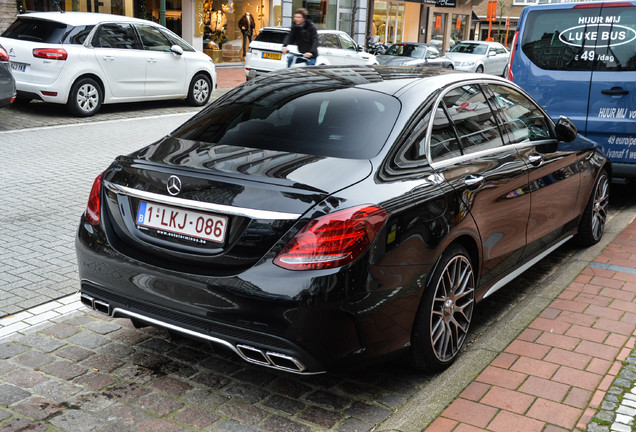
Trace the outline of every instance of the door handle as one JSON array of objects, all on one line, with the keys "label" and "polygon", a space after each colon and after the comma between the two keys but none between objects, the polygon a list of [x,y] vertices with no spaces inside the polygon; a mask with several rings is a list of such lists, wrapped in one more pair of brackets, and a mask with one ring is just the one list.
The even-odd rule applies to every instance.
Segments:
[{"label": "door handle", "polygon": [[484,177],[480,175],[468,175],[468,176],[464,178],[464,183],[468,190],[475,190],[482,186],[484,182]]},{"label": "door handle", "polygon": [[626,95],[630,92],[629,91],[624,89],[621,87],[613,87],[610,89],[605,89],[601,90],[601,93],[607,95],[615,96],[616,95]]},{"label": "door handle", "polygon": [[103,60],[106,61],[113,61],[115,58],[112,56],[103,56]]},{"label": "door handle", "polygon": [[528,160],[531,165],[536,166],[540,166],[543,161],[543,156],[539,154],[532,154],[528,156]]},{"label": "door handle", "polygon": [[157,60],[153,58],[150,58],[146,60],[148,61],[146,62],[151,63],[157,63]]}]

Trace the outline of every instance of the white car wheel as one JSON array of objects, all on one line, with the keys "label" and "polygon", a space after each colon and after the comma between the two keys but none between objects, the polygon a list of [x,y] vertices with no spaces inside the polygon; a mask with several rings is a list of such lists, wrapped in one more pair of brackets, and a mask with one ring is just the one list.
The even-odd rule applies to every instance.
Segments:
[{"label": "white car wheel", "polygon": [[67,104],[69,111],[76,116],[85,117],[91,116],[98,112],[103,101],[103,96],[101,88],[97,82],[91,78],[84,78],[77,81],[72,87]]},{"label": "white car wheel", "polygon": [[193,79],[191,83],[187,99],[189,104],[195,106],[201,106],[205,105],[208,101],[211,95],[212,91],[212,85],[210,79],[206,75],[202,74],[197,74]]}]

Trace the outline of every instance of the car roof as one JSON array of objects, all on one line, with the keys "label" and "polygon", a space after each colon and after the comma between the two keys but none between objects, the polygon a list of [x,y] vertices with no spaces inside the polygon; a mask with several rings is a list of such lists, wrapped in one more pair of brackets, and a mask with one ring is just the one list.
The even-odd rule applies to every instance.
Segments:
[{"label": "car roof", "polygon": [[40,19],[53,21],[73,26],[82,25],[95,25],[104,22],[128,22],[149,24],[156,25],[156,24],[150,21],[131,17],[111,14],[107,14],[83,12],[34,12],[20,15],[17,18]]},{"label": "car roof", "polygon": [[[261,32],[265,31],[282,32],[289,32],[290,28],[288,27],[276,26],[272,26],[268,27],[264,27],[260,29]],[[340,30],[324,29],[320,29],[316,31],[320,34],[330,33],[347,34],[346,32]]]},{"label": "car roof", "polygon": [[503,45],[503,44],[496,42],[483,41],[469,40],[465,40],[460,42],[460,43],[475,44],[494,45]]}]

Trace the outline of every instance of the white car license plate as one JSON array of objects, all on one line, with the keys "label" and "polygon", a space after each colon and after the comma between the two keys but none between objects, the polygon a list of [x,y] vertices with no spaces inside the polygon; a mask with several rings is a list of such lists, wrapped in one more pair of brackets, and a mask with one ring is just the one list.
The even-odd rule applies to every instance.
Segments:
[{"label": "white car license plate", "polygon": [[28,65],[23,63],[13,62],[10,63],[12,69],[21,72],[25,72]]},{"label": "white car license plate", "polygon": [[208,240],[213,242],[220,243],[224,242],[228,219],[224,217],[178,208],[170,207],[148,202],[141,201],[139,205],[136,222],[139,225],[152,228],[185,237],[191,237]]},{"label": "white car license plate", "polygon": [[280,60],[282,58],[282,54],[280,53],[267,52],[263,52],[262,55],[263,58],[266,59]]}]

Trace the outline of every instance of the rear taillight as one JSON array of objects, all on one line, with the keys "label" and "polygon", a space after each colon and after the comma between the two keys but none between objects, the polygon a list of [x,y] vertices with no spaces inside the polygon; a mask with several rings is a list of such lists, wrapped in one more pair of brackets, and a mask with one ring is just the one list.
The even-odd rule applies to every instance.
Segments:
[{"label": "rear taillight", "polygon": [[274,260],[275,264],[283,268],[291,270],[312,270],[333,268],[345,265],[352,262],[362,255],[370,246],[387,219],[387,212],[382,208],[374,206],[359,206],[329,214],[312,220],[290,241]]},{"label": "rear taillight", "polygon": [[519,34],[519,30],[518,29],[515,33],[512,43],[512,45],[510,57],[507,74],[506,78],[511,81],[513,81],[514,77],[512,70],[513,63],[516,50],[516,46],[518,39]]},{"label": "rear taillight", "polygon": [[0,61],[5,61],[3,62],[9,61],[9,57],[7,52],[4,48],[0,47]]},{"label": "rear taillight", "polygon": [[9,101],[10,104],[14,102],[16,98],[15,96],[14,96],[10,98]]},{"label": "rear taillight", "polygon": [[66,60],[68,56],[66,50],[59,48],[43,48],[39,49],[33,49],[33,57],[54,60]]},{"label": "rear taillight", "polygon": [[100,221],[100,201],[102,178],[102,174],[100,174],[95,180],[89,195],[88,203],[85,212],[85,217],[91,225],[99,225]]}]

